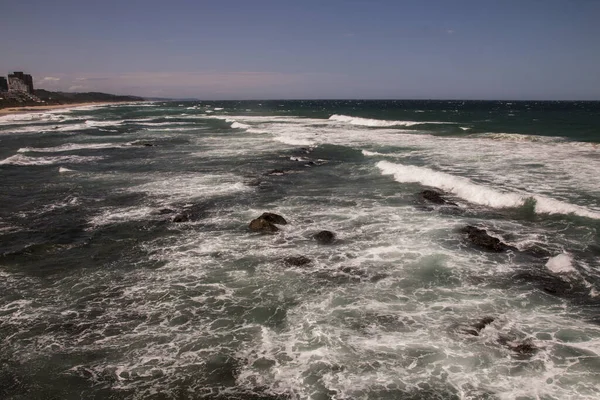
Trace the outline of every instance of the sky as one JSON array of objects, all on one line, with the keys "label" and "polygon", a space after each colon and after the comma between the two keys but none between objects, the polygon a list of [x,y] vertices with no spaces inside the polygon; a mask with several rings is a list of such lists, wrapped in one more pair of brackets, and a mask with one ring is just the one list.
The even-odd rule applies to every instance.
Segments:
[{"label": "sky", "polygon": [[235,0],[0,0],[0,75],[17,70],[33,74],[36,88],[65,91],[97,91],[153,97],[212,99],[437,99],[600,100],[600,0],[318,0],[291,1]]}]

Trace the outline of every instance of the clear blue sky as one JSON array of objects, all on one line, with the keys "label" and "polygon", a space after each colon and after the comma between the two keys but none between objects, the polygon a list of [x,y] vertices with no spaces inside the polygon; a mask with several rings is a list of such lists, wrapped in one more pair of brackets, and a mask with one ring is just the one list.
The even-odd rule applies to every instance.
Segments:
[{"label": "clear blue sky", "polygon": [[600,100],[600,0],[424,0],[420,1],[382,0],[261,1],[193,0],[0,0],[0,74],[21,70],[33,73],[37,87],[68,91],[103,91],[151,96],[215,99],[314,98],[427,98],[450,99],[581,99]]}]

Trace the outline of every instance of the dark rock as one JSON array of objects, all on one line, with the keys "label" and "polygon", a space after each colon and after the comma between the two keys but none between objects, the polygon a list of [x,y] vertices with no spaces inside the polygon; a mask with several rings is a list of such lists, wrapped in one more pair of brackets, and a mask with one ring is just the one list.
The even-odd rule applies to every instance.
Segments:
[{"label": "dark rock", "polygon": [[267,221],[273,224],[286,225],[287,221],[281,216],[277,214],[268,212],[264,212],[259,218],[265,219]]},{"label": "dark rock", "polygon": [[244,183],[248,186],[259,186],[261,184],[261,180],[257,179],[255,179],[246,182]]},{"label": "dark rock", "polygon": [[158,211],[158,214],[162,215],[171,214],[175,213],[175,211],[171,209],[167,208],[163,208]]},{"label": "dark rock", "polygon": [[498,339],[498,343],[506,347],[521,356],[530,356],[534,354],[538,351],[538,347],[536,346],[531,338],[519,341],[514,341],[510,339],[512,338],[502,335]]},{"label": "dark rock", "polygon": [[289,256],[291,257],[287,257],[283,260],[285,264],[292,266],[304,266],[311,263],[310,259],[304,256]]},{"label": "dark rock", "polygon": [[495,318],[491,317],[485,317],[473,325],[474,327],[478,332],[485,328],[485,327],[493,322],[494,322]]},{"label": "dark rock", "polygon": [[491,317],[484,317],[473,325],[472,327],[466,328],[461,330],[462,332],[463,333],[475,336],[479,336],[480,332],[488,325],[492,323],[495,319]]},{"label": "dark rock", "polygon": [[251,231],[265,233],[274,233],[279,231],[279,228],[278,228],[272,223],[260,217],[251,221],[249,225],[249,228]]},{"label": "dark rock", "polygon": [[446,204],[450,205],[457,206],[457,204],[449,201],[442,197],[441,193],[438,192],[433,190],[425,190],[420,193],[421,198],[435,204],[439,204],[441,205]]},{"label": "dark rock", "polygon": [[440,193],[437,192],[432,190],[425,190],[420,193],[420,194],[422,198],[436,204],[444,204],[445,202]]},{"label": "dark rock", "polygon": [[146,147],[155,147],[156,145],[152,143],[148,142],[143,142],[136,141],[129,143],[132,145]]},{"label": "dark rock", "polygon": [[468,241],[480,248],[488,251],[495,252],[502,252],[511,249],[515,249],[512,247],[507,245],[498,239],[487,234],[486,230],[482,229],[472,226],[466,226],[460,230],[460,232],[466,234]]},{"label": "dark rock", "polygon": [[189,217],[188,215],[184,213],[180,213],[173,217],[172,221],[176,223],[188,222],[190,218]]},{"label": "dark rock", "polygon": [[334,233],[330,231],[325,230],[317,233],[312,237],[320,244],[328,245],[333,243],[335,239],[335,235]]},{"label": "dark rock", "polygon": [[537,352],[538,348],[534,344],[532,339],[527,339],[520,342],[509,344],[508,345],[509,349],[518,353],[518,354],[525,355],[531,355]]}]

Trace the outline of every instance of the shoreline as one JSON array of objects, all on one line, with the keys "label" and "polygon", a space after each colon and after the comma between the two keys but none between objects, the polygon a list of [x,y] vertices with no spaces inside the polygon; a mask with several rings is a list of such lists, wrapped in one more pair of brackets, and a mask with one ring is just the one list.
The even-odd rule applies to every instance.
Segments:
[{"label": "shoreline", "polygon": [[88,106],[96,106],[111,105],[131,103],[132,102],[82,102],[66,104],[54,105],[38,105],[32,106],[12,107],[4,108],[0,109],[0,116],[15,114],[19,114],[41,112],[54,110],[61,109],[65,109],[81,107]]}]

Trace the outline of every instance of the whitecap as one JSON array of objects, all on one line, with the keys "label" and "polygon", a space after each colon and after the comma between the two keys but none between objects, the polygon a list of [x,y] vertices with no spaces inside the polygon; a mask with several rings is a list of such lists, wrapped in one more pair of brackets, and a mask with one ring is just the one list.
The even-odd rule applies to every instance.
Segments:
[{"label": "whitecap", "polygon": [[237,122],[233,122],[231,125],[231,128],[236,129],[246,129],[250,127],[249,125]]},{"label": "whitecap", "polygon": [[452,124],[452,122],[423,121],[406,121],[384,120],[372,119],[342,115],[334,114],[328,119],[330,120],[349,124],[354,125],[372,127],[381,127],[404,126],[410,126],[426,124]]},{"label": "whitecap", "polygon": [[573,265],[573,260],[571,256],[567,253],[563,253],[549,259],[545,266],[552,272],[558,274],[564,274],[576,272],[576,270]]},{"label": "whitecap", "polygon": [[85,149],[100,149],[117,148],[121,148],[125,146],[121,144],[109,143],[70,143],[54,147],[39,148],[31,147],[26,147],[18,149],[18,153],[39,152],[62,152],[78,150]]},{"label": "whitecap", "polygon": [[427,168],[388,162],[389,161],[380,161],[376,165],[384,175],[393,175],[396,181],[405,183],[412,182],[441,189],[452,193],[469,202],[496,208],[519,207],[523,206],[526,200],[532,198],[536,201],[535,211],[539,213],[558,214],[574,214],[585,217],[600,219],[600,213],[592,211],[587,208],[563,202],[543,196],[502,191],[483,185],[473,183],[470,179]]},{"label": "whitecap", "polygon": [[100,156],[67,156],[45,157],[29,157],[21,154],[17,154],[0,161],[0,165],[32,166],[39,165],[49,165],[61,163],[85,163],[100,160],[104,158]]}]

